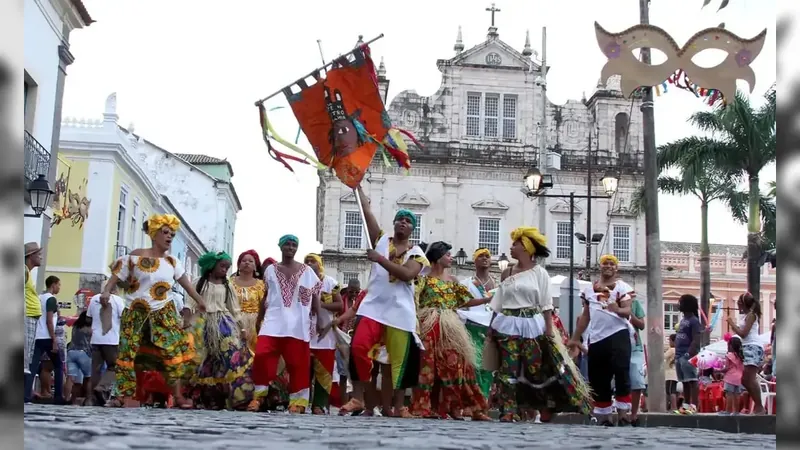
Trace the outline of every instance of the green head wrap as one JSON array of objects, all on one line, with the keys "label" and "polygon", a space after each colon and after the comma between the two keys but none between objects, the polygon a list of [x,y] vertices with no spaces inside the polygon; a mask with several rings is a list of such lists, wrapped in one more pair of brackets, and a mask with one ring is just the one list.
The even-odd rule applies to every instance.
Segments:
[{"label": "green head wrap", "polygon": [[401,209],[397,211],[397,212],[394,218],[394,222],[402,218],[406,218],[410,221],[412,226],[412,230],[417,228],[417,219],[415,214],[411,211],[407,209]]},{"label": "green head wrap", "polygon": [[278,243],[279,247],[281,247],[287,243],[287,242],[292,241],[297,245],[299,245],[299,239],[294,235],[290,234],[286,234],[280,238]]},{"label": "green head wrap", "polygon": [[198,260],[198,265],[201,270],[201,274],[204,275],[213,270],[219,261],[226,260],[230,262],[233,260],[227,253],[223,251],[224,252],[208,252],[201,256]]}]

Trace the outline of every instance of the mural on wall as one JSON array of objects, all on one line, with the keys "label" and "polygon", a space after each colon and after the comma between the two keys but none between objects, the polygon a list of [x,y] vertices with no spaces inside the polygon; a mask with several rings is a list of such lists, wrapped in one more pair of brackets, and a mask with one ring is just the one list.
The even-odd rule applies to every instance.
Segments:
[{"label": "mural on wall", "polygon": [[82,229],[83,224],[87,218],[91,200],[86,197],[86,192],[88,183],[88,179],[84,178],[78,185],[74,193],[70,187],[70,169],[68,169],[66,174],[62,171],[55,185],[52,207],[54,212],[51,227],[61,224],[63,222],[71,223],[73,227],[77,226]]}]

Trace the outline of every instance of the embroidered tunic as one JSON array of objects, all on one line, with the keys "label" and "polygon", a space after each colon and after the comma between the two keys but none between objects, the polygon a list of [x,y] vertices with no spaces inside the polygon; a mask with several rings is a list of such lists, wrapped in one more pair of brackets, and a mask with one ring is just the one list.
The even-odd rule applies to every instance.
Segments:
[{"label": "embroidered tunic", "polygon": [[312,297],[320,291],[322,284],[317,276],[309,266],[304,265],[292,275],[288,276],[277,270],[274,264],[266,269],[266,281],[268,292],[265,318],[259,331],[259,335],[276,337],[290,337],[310,342],[311,310]]}]

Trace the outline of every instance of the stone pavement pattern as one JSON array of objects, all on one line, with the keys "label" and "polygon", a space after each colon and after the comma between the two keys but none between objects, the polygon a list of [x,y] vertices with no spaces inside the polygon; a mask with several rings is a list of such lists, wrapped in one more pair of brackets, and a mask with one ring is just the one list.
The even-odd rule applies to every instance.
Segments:
[{"label": "stone pavement pattern", "polygon": [[711,431],[658,428],[610,428],[578,425],[477,423],[418,419],[358,418],[331,416],[292,416],[284,413],[262,414],[227,412],[142,409],[113,409],[40,405],[25,405],[25,448],[30,450],[157,449],[239,449],[272,448],[284,450],[326,449],[347,450],[398,449],[430,449],[465,450],[582,448],[603,449],[635,448],[664,450],[694,448],[776,448],[776,436],[732,434]]}]

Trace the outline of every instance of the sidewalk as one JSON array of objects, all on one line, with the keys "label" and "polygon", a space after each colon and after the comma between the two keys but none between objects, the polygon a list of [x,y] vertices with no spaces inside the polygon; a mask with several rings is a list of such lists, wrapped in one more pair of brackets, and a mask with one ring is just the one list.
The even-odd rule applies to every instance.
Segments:
[{"label": "sidewalk", "polygon": [[[749,415],[729,416],[721,416],[714,414],[681,415],[672,413],[639,413],[639,427],[663,427],[705,429],[731,433],[762,434],[776,434],[776,415],[753,416]],[[581,414],[569,413],[555,415],[550,422],[558,424],[590,425],[590,418]]]}]

